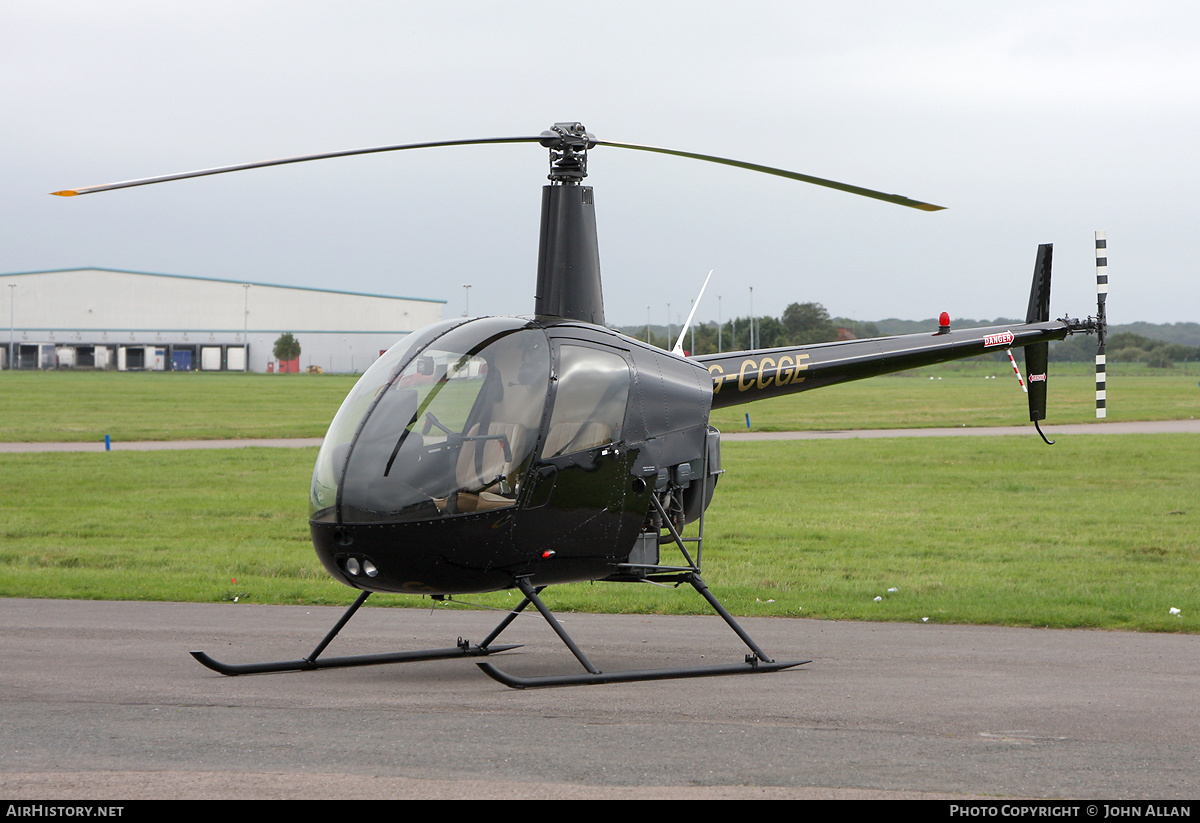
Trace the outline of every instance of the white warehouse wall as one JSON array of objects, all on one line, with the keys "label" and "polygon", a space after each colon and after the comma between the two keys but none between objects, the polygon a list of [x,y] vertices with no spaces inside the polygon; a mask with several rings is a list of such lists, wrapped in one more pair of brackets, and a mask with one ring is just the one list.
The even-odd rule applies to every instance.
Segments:
[{"label": "white warehouse wall", "polygon": [[[444,300],[366,294],[97,268],[0,274],[0,326],[11,317],[13,341],[17,347],[34,345],[115,347],[139,345],[198,347],[195,367],[199,368],[199,347],[205,345],[239,346],[249,340],[251,371],[266,371],[275,339],[289,331],[301,342],[301,366],[320,365],[324,371],[363,371],[377,355],[406,334],[441,319]],[[0,346],[7,348],[9,336],[0,330]]]}]

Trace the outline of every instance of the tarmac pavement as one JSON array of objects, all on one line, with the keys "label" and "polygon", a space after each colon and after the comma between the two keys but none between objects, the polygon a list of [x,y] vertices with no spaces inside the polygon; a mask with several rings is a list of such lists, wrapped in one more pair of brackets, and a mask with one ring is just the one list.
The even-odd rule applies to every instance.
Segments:
[{"label": "tarmac pavement", "polygon": [[[516,691],[500,686],[466,659],[229,678],[204,669],[187,654],[199,648],[226,662],[296,659],[312,649],[343,610],[326,607],[0,599],[0,796],[14,799],[259,798],[967,798],[1187,799],[1200,795],[1200,636],[749,618],[742,625],[776,659],[813,659],[802,667],[772,674]],[[566,614],[562,620],[601,670],[739,662],[746,649],[717,617]],[[459,635],[479,641],[499,619],[495,611],[363,608],[326,656],[451,646]],[[517,675],[572,673],[580,667],[537,615],[519,618],[502,639],[527,645],[490,659]]]}]

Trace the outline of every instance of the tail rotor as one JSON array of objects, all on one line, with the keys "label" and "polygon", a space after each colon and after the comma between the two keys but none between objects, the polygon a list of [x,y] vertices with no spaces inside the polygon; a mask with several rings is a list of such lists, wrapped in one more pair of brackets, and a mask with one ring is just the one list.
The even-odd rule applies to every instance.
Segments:
[{"label": "tail rotor", "polygon": [[[1068,325],[1072,333],[1079,331],[1098,334],[1098,345],[1096,359],[1096,418],[1106,418],[1106,357],[1105,352],[1107,328],[1106,311],[1106,300],[1108,288],[1106,233],[1098,230],[1095,237],[1097,284],[1097,315],[1084,321],[1062,318]],[[1048,342],[1038,342],[1025,347],[1027,382],[1022,384],[1028,395],[1030,419],[1045,443],[1053,444],[1041,430],[1039,422],[1046,417],[1047,374],[1048,368]],[[1049,320],[1050,281],[1053,247],[1049,243],[1039,246],[1026,320],[1027,324],[1044,323]]]}]

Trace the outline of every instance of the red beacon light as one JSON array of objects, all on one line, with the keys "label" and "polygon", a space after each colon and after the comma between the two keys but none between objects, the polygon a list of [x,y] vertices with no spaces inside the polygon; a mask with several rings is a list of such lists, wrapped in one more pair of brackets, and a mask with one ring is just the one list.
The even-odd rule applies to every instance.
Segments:
[{"label": "red beacon light", "polygon": [[938,334],[944,334],[950,332],[950,317],[948,313],[943,311],[939,317],[939,327]]}]

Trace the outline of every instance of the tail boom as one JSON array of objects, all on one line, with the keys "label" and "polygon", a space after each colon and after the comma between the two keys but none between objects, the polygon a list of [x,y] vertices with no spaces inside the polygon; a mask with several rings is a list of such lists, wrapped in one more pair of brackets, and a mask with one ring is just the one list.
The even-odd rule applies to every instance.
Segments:
[{"label": "tail boom", "polygon": [[1063,339],[1072,334],[1092,330],[1094,322],[1064,318],[1052,321],[977,328],[930,334],[917,334],[762,350],[703,355],[692,358],[708,368],[713,380],[713,408],[720,408],[959,359],[1011,348],[1021,348]]}]

